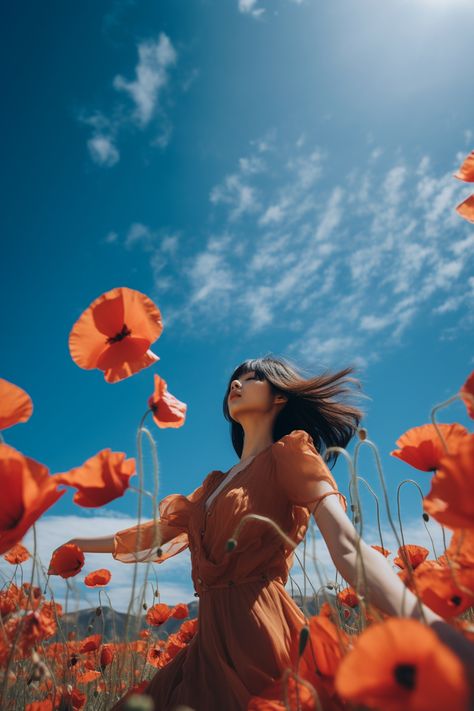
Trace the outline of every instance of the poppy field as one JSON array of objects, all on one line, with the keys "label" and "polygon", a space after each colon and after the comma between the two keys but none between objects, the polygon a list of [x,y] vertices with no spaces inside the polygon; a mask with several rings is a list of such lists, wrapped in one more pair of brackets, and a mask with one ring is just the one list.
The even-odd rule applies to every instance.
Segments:
[{"label": "poppy field", "polygon": [[[61,619],[68,611],[54,599],[49,576],[80,579],[84,587],[106,593],[112,574],[104,567],[81,578],[86,554],[72,542],[55,549],[50,561],[41,561],[37,555],[35,524],[71,488],[76,506],[92,509],[104,506],[133,488],[138,494],[137,521],[141,521],[143,496],[151,496],[154,522],[159,521],[158,490],[158,457],[154,440],[145,423],[148,416],[159,429],[183,427],[187,405],[169,393],[166,381],[154,372],[152,389],[138,430],[136,459],[106,447],[67,472],[52,473],[47,466],[8,445],[7,435],[0,436],[0,552],[12,573],[2,577],[0,588],[0,708],[6,711],[107,710],[126,694],[132,708],[153,709],[146,692],[148,681],[191,641],[197,631],[198,619],[190,619],[186,603],[170,606],[156,594],[155,604],[147,606],[137,580],[137,563],[133,566],[132,587],[126,630],[121,637],[108,642],[95,626],[82,638],[63,630]],[[474,682],[462,660],[424,622],[406,617],[391,617],[371,604],[362,567],[356,587],[321,585],[331,593],[315,615],[306,614],[306,625],[297,633],[298,658],[276,683],[251,699],[248,711],[372,709],[386,711],[466,711],[473,696]],[[433,407],[430,421],[401,433],[390,456],[404,461],[409,477],[430,477],[431,491],[423,498],[423,520],[436,522],[451,537],[438,557],[415,540],[405,541],[394,524],[387,499],[386,512],[399,548],[388,551],[382,540],[372,548],[392,563],[401,581],[418,599],[451,625],[466,641],[474,642],[474,435],[460,423],[449,421],[449,406],[460,399],[470,420],[474,419],[474,372],[459,377],[459,388],[448,400]],[[70,329],[69,344],[70,357],[81,369],[102,371],[106,382],[113,384],[156,364],[159,359],[150,349],[163,331],[160,309],[148,296],[127,287],[116,287],[95,299]],[[19,385],[0,378],[0,431],[28,421],[33,412],[33,401]],[[353,459],[345,452],[351,479],[351,509],[355,527],[362,523],[356,455],[361,448],[368,447],[374,456],[382,487],[386,491],[378,450],[361,428]],[[153,493],[145,492],[142,441],[145,435],[153,451]],[[152,562],[176,553],[162,549],[157,527],[149,546],[155,555],[144,558],[145,580]],[[474,182],[474,151],[465,160],[455,177],[466,182]],[[474,223],[474,194],[456,208],[461,217]],[[131,610],[136,603],[146,618],[146,629],[136,629]],[[164,640],[157,632],[173,617],[180,626]],[[27,550],[22,541],[29,530],[33,531],[33,547]],[[26,581],[22,566],[31,560],[31,573]],[[102,608],[100,593],[96,616],[100,623]],[[441,409],[448,422],[437,421]],[[228,549],[239,539],[237,530]]]}]

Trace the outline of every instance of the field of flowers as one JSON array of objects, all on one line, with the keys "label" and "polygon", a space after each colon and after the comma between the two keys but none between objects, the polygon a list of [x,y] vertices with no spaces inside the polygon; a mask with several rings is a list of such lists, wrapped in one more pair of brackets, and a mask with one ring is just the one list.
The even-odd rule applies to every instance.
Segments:
[{"label": "field of flowers", "polygon": [[[100,602],[95,613],[98,621],[84,638],[63,630],[61,618],[66,611],[54,599],[48,577],[54,575],[66,579],[80,575],[85,562],[84,553],[75,544],[65,544],[53,552],[46,574],[36,550],[35,522],[70,488],[74,489],[74,501],[79,507],[94,508],[108,504],[129,489],[131,477],[138,475],[138,522],[144,490],[142,439],[145,435],[154,448],[153,438],[143,424],[149,414],[159,428],[183,426],[187,407],[168,391],[166,382],[154,373],[154,389],[138,428],[137,460],[106,448],[69,472],[51,474],[47,467],[8,445],[0,434],[0,553],[11,567],[11,575],[0,581],[0,707],[1,711],[106,710],[127,693],[130,709],[154,709],[146,691],[148,680],[190,642],[197,630],[197,619],[190,619],[186,603],[169,606],[160,600],[148,607],[138,586],[135,564],[129,614],[137,599],[146,617],[147,628],[138,631],[130,613],[123,637],[106,642],[99,626],[104,613]],[[295,668],[286,670],[280,681],[249,702],[249,711],[287,709],[313,710],[378,709],[385,711],[467,711],[474,682],[465,663],[425,623],[413,619],[389,617],[369,603],[362,566],[357,586],[338,588],[307,621],[298,634],[299,654]],[[459,390],[432,410],[431,421],[402,433],[392,454],[416,471],[430,473],[431,489],[423,499],[423,518],[433,520],[453,533],[441,556],[430,558],[430,552],[415,541],[405,542],[394,524],[385,494],[386,513],[399,547],[396,553],[374,544],[380,555],[391,558],[403,583],[465,639],[474,642],[474,435],[459,423],[438,423],[437,412],[461,398],[470,419],[474,419],[474,372],[460,379]],[[144,294],[121,286],[101,295],[86,309],[70,331],[69,344],[71,356],[80,368],[101,370],[107,382],[114,383],[156,363],[158,357],[149,349],[163,331],[160,309]],[[34,407],[28,394],[17,385],[0,378],[0,431],[29,420]],[[371,448],[385,493],[383,474],[376,446],[360,431],[353,459],[344,451],[351,474],[351,507],[355,526],[363,522],[358,492],[357,454],[361,447]],[[105,591],[112,574],[105,568],[85,575],[83,585]],[[455,177],[474,183],[474,152],[468,156]],[[474,195],[457,207],[459,214],[474,223]],[[162,640],[157,632],[171,617],[180,621],[178,630]],[[154,449],[153,520],[157,520],[158,468]],[[21,541],[32,528],[34,547],[28,551]],[[32,564],[30,579],[25,582],[22,565],[30,559]],[[160,558],[159,534],[151,546]],[[228,550],[238,542],[237,529]]]}]

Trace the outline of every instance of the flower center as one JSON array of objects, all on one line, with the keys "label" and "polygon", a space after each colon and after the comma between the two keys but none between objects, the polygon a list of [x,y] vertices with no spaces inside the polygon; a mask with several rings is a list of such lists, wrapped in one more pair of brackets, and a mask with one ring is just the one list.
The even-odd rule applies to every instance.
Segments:
[{"label": "flower center", "polygon": [[122,340],[128,336],[131,335],[131,331],[127,326],[125,323],[124,324],[121,331],[119,332],[114,336],[107,338],[107,342],[108,344],[112,344],[118,342]]},{"label": "flower center", "polygon": [[458,606],[461,604],[462,600],[463,599],[459,596],[455,595],[452,597],[451,598],[451,602],[454,604],[452,605]]},{"label": "flower center", "polygon": [[409,664],[400,664],[395,667],[394,671],[394,675],[397,683],[406,688],[411,690],[415,687],[416,673],[416,666]]}]

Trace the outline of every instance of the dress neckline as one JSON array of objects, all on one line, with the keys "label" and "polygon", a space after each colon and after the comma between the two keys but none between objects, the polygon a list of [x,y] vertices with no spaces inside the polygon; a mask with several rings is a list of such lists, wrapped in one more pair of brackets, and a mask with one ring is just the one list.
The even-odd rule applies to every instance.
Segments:
[{"label": "dress neckline", "polygon": [[[243,468],[239,470],[221,490],[217,496],[213,499],[206,509],[206,501],[214,492],[218,488],[219,484],[215,487],[205,501],[204,500],[203,508],[207,516],[209,514],[216,501],[223,493],[231,483],[235,481],[240,475],[248,470],[261,455],[270,450],[277,442],[273,442],[254,456]],[[235,466],[226,471],[220,470],[213,470],[219,474],[224,474],[226,477]]]}]

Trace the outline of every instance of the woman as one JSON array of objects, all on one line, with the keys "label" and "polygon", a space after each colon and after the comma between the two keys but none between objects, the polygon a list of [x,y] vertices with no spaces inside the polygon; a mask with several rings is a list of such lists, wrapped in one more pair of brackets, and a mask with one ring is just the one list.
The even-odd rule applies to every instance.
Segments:
[{"label": "woman", "polygon": [[[150,559],[161,562],[190,546],[194,587],[200,599],[198,629],[190,643],[153,677],[146,692],[154,699],[156,711],[168,711],[183,703],[198,711],[244,711],[250,698],[280,678],[286,668],[295,666],[298,634],[306,619],[284,588],[294,557],[293,550],[267,522],[251,519],[240,530],[236,548],[230,552],[225,546],[241,518],[248,513],[260,514],[274,520],[297,545],[304,537],[312,514],[322,534],[336,568],[350,585],[355,585],[357,556],[362,555],[371,602],[388,614],[419,618],[421,606],[426,620],[457,653],[469,656],[468,643],[406,589],[383,556],[361,541],[358,555],[355,530],[346,513],[347,504],[319,451],[332,446],[346,447],[356,431],[363,413],[357,408],[342,401],[341,396],[349,392],[347,385],[352,368],[307,379],[286,361],[272,356],[243,362],[231,376],[224,400],[224,416],[230,421],[233,446],[241,460],[227,472],[213,470],[190,496],[173,494],[160,501],[158,523],[149,522],[118,533],[113,537],[72,540],[86,552],[109,552],[124,563]],[[159,559],[156,550],[157,532],[161,540]],[[338,459],[334,452],[328,461]]]}]

